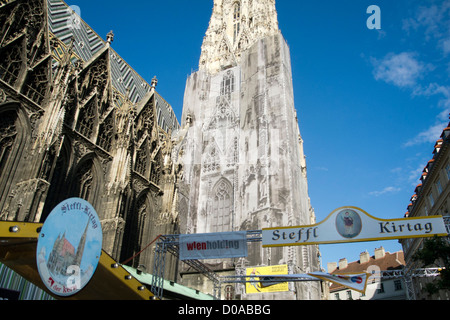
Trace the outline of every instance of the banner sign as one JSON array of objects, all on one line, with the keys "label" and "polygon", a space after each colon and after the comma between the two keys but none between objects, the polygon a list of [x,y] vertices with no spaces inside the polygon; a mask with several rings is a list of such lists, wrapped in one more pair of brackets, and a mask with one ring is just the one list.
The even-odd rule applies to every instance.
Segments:
[{"label": "banner sign", "polygon": [[41,230],[38,242],[36,255],[38,271],[43,282],[50,292],[56,295],[66,297],[76,294],[86,286],[94,274],[99,262],[102,249],[102,230],[100,221],[95,210],[87,201],[77,198],[71,198],[57,205],[47,218]]},{"label": "banner sign", "polygon": [[[251,268],[246,268],[246,275],[250,277],[247,278],[246,289],[247,294],[259,293],[278,292],[285,292],[289,291],[289,284],[284,279],[284,282],[277,281],[280,275],[288,275],[288,265],[280,265],[276,266],[259,267]],[[272,282],[259,282],[261,278],[262,280],[272,279]]]},{"label": "banner sign", "polygon": [[180,256],[180,260],[193,260],[216,259],[230,258],[247,257],[248,255],[247,236],[247,232],[229,232],[221,233],[199,234],[180,235],[179,242],[180,247],[179,252]]},{"label": "banner sign", "polygon": [[312,276],[320,279],[326,281],[332,282],[341,285],[345,287],[359,292],[365,294],[366,289],[368,280],[371,275],[367,273],[351,274],[353,273],[341,274],[332,274],[320,272],[314,272],[308,274]]},{"label": "banner sign", "polygon": [[[320,280],[332,282],[343,286],[350,289],[360,292],[364,294],[366,290],[368,280],[371,274],[365,273],[354,273],[332,274],[320,272],[314,272],[306,274],[291,274],[283,275],[279,274],[275,275],[261,275],[257,278],[255,277],[256,280],[261,279],[265,281],[259,284],[259,287],[263,287],[263,288],[271,286],[278,285],[282,282],[287,283],[286,281],[297,281],[297,279],[302,279],[302,281],[309,278],[312,280]],[[251,277],[250,280],[254,280]]]},{"label": "banner sign", "polygon": [[316,225],[292,227],[270,228],[262,230],[262,237],[263,247],[273,247],[341,243],[370,241],[399,239],[406,238],[411,238],[441,236],[447,236],[447,232],[445,226],[442,216],[432,216],[385,220],[376,218],[370,215],[361,209],[356,207],[343,207],[333,211],[324,221]]}]

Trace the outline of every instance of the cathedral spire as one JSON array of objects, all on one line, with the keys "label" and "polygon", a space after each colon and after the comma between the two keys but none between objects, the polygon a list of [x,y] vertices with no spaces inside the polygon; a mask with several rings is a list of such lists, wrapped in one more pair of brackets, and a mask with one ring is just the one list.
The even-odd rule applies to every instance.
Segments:
[{"label": "cathedral spire", "polygon": [[73,264],[76,265],[80,266],[84,251],[86,243],[87,236],[90,220],[88,220],[88,221],[83,234],[81,238],[77,249],[75,258]]},{"label": "cathedral spire", "polygon": [[279,32],[277,14],[275,6],[275,0],[214,0],[214,7],[210,23],[203,42],[199,68],[213,74],[238,64],[242,53],[259,40],[268,36]]}]

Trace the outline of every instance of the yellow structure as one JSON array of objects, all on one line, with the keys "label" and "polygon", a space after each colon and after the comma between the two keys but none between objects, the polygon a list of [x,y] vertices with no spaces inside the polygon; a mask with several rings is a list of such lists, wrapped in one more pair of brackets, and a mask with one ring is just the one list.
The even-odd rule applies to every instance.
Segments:
[{"label": "yellow structure", "polygon": [[[0,262],[8,267],[38,287],[47,292],[45,285],[42,282],[36,264],[36,250],[39,234],[43,224],[14,222],[2,222],[0,224]],[[137,280],[125,269],[113,259],[103,250],[101,256],[96,272],[91,280],[81,292],[69,298],[54,297],[63,300],[153,300],[154,296],[144,285]]]},{"label": "yellow structure", "polygon": [[[279,283],[274,285],[263,287],[260,282],[255,282],[261,279],[257,277],[247,279],[248,281],[253,280],[253,281],[246,283],[246,293],[249,294],[276,292],[286,292],[289,290],[289,286],[288,282]],[[280,265],[278,266],[272,266],[251,268],[247,268],[246,275],[251,276],[255,276],[259,275],[263,276],[278,275],[288,275],[288,265]]]}]

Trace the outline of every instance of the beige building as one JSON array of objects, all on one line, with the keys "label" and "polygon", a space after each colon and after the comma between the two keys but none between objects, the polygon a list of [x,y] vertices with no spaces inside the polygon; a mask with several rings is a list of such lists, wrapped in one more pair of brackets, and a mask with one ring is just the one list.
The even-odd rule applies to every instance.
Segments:
[{"label": "beige building", "polygon": [[[442,215],[449,229],[450,220],[450,125],[443,130],[441,137],[437,140],[432,153],[433,155],[424,168],[418,184],[410,200],[405,217],[414,217]],[[406,271],[411,272],[418,268],[425,267],[412,259],[416,251],[422,248],[425,238],[399,240],[405,253]],[[433,281],[434,277],[427,278],[413,278],[413,284],[414,298],[418,300],[427,299],[450,299],[450,291],[441,291],[437,294],[431,297],[423,290],[427,282]],[[435,262],[438,264],[429,267],[440,267],[439,262]],[[449,241],[448,236],[445,240]],[[450,230],[446,231],[450,234]]]},{"label": "beige building", "polygon": [[406,300],[407,297],[405,283],[400,272],[398,277],[390,276],[380,277],[380,271],[389,271],[402,270],[405,264],[403,252],[399,251],[394,253],[385,252],[384,247],[376,248],[373,257],[367,252],[361,252],[359,261],[350,262],[345,258],[341,259],[338,263],[328,263],[328,272],[332,274],[349,273],[357,273],[366,272],[373,275],[368,282],[365,294],[349,289],[337,284],[332,284],[329,288],[330,292],[329,297],[330,300]]}]

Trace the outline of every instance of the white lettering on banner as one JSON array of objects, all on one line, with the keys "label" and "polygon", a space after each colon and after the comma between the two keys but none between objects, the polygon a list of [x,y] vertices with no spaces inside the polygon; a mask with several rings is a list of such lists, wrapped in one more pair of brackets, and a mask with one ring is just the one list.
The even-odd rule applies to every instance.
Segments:
[{"label": "white lettering on banner", "polygon": [[236,249],[240,249],[239,248],[240,241],[236,240],[232,241],[224,240],[221,241],[217,240],[219,241],[214,241],[196,242],[186,243],[186,247],[188,251],[203,250],[208,250],[227,249],[232,248]]},{"label": "white lettering on banner", "polygon": [[226,232],[224,233],[198,234],[186,235],[180,235],[180,260],[196,260],[207,259],[230,258],[245,257],[248,255],[247,240],[247,232]]},{"label": "white lettering on banner", "polygon": [[291,246],[355,242],[398,239],[407,238],[440,236],[447,236],[447,232],[445,226],[442,216],[433,216],[399,219],[392,219],[386,220],[373,217],[361,209],[354,207],[342,207],[334,211],[322,222],[316,225],[308,226],[271,228],[262,229],[263,247]]}]

